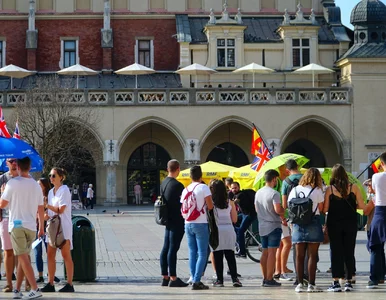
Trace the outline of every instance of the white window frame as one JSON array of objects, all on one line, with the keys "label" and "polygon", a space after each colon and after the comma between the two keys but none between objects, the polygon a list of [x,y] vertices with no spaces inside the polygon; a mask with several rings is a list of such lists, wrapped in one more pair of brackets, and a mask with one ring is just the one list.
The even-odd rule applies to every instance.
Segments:
[{"label": "white window frame", "polygon": [[2,64],[0,64],[0,68],[4,67],[5,65],[6,67],[6,41],[2,39],[0,39],[0,43],[2,43],[2,45],[1,60]]},{"label": "white window frame", "polygon": [[[291,47],[292,57],[291,55],[292,64],[293,68],[299,68],[305,66],[304,62],[303,61],[303,50],[309,50],[309,63],[311,63],[311,38],[292,38],[292,43]],[[294,63],[293,54],[294,56],[294,49],[299,49],[300,66],[295,66]],[[299,46],[293,46],[293,42],[296,40],[299,40]],[[303,40],[308,40],[308,46],[303,46]]]},{"label": "white window frame", "polygon": [[135,61],[137,63],[139,63],[139,41],[150,41],[150,68],[154,69],[154,40],[153,38],[145,37],[137,37],[136,40],[135,47],[134,45]]},{"label": "white window frame", "polygon": [[79,54],[79,37],[61,37],[60,39],[61,45],[60,43],[61,51],[61,55],[59,63],[59,68],[62,69],[64,68],[64,42],[67,41],[75,41],[76,45],[76,64],[78,64],[80,63]]},{"label": "white window frame", "polygon": [[[236,66],[236,38],[227,38],[223,37],[225,38],[218,38],[216,41],[216,64],[218,68],[235,68]],[[218,50],[220,49],[224,49],[225,51],[225,65],[223,66],[219,66],[218,61]],[[234,51],[234,66],[229,66],[228,63],[228,49],[233,49]],[[225,41],[225,45],[223,46],[218,46],[218,42],[219,40],[223,40]],[[234,42],[234,46],[228,46],[228,40],[233,40]]]}]

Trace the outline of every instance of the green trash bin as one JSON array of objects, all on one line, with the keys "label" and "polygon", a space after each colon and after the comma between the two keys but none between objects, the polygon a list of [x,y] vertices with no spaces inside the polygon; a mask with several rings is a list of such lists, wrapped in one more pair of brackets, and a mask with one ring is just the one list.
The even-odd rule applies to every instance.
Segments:
[{"label": "green trash bin", "polygon": [[95,234],[95,229],[91,222],[85,217],[81,216],[72,216],[73,232],[73,249],[71,252],[74,265],[74,281],[84,281],[82,282],[94,281],[96,278],[96,257]]}]

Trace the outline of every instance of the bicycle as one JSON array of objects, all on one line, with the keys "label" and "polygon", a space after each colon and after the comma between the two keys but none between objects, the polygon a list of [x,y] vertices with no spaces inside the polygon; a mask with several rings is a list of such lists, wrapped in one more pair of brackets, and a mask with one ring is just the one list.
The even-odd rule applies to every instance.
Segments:
[{"label": "bicycle", "polygon": [[[262,246],[260,240],[260,236],[258,232],[252,232],[251,230],[247,229],[245,233],[245,244],[246,254],[251,260],[255,262],[260,263],[260,259],[262,254]],[[236,243],[236,247],[235,252],[239,252],[239,246],[237,242]]]}]

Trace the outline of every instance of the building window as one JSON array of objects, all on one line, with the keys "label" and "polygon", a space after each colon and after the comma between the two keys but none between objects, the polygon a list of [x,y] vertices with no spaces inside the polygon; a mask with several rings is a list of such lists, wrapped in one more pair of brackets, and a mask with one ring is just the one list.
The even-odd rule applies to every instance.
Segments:
[{"label": "building window", "polygon": [[137,41],[136,39],[135,52],[136,62],[149,68],[154,68],[154,57],[153,40],[147,39],[138,39]]},{"label": "building window", "polygon": [[217,66],[220,67],[235,67],[235,39],[218,39],[217,42]]},{"label": "building window", "polygon": [[0,41],[0,68],[4,67],[5,65],[5,43],[4,41]]},{"label": "building window", "polygon": [[293,61],[293,67],[301,67],[310,64],[310,40],[308,39],[293,39],[292,41]]},{"label": "building window", "polygon": [[63,67],[66,68],[76,64],[76,59],[77,55],[76,54],[77,50],[76,43],[78,41],[72,40],[66,40],[68,41],[64,41],[64,60]]}]

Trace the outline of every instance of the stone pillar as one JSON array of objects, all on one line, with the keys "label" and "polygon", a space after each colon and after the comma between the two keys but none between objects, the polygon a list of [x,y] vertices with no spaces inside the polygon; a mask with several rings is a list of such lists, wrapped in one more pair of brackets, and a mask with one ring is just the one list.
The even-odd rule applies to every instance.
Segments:
[{"label": "stone pillar", "polygon": [[104,157],[104,165],[106,168],[106,198],[103,205],[117,205],[118,203],[116,190],[117,184],[117,166],[119,162],[119,152],[117,147],[118,141],[116,140],[105,140]]},{"label": "stone pillar", "polygon": [[104,26],[102,30],[101,28],[101,46],[103,49],[103,62],[102,71],[107,72],[112,72],[112,59],[113,37],[113,32],[111,28],[111,22],[110,17],[111,19],[110,1],[109,0],[105,0],[104,3]]},{"label": "stone pillar", "polygon": [[348,140],[348,139],[344,141],[342,145],[343,159],[343,165],[346,170],[346,171],[351,172],[353,167],[352,164],[352,149],[351,140]]},{"label": "stone pillar", "polygon": [[187,139],[185,140],[184,157],[184,161],[185,165],[190,165],[199,164],[200,162],[200,144],[198,139]]},{"label": "stone pillar", "polygon": [[27,69],[33,71],[37,70],[36,63],[36,53],[38,36],[38,32],[36,28],[35,27],[35,2],[34,0],[30,0],[29,3],[28,29],[26,32],[26,38],[27,60]]}]

